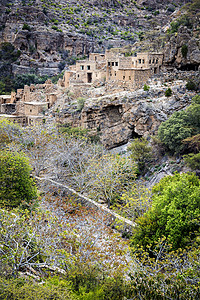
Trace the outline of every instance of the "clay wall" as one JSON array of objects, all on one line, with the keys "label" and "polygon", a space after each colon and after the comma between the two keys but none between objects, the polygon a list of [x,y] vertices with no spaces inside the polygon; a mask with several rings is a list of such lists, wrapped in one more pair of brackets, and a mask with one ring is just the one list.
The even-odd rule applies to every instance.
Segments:
[{"label": "clay wall", "polygon": [[107,61],[112,59],[116,59],[117,57],[122,56],[121,54],[121,50],[120,48],[117,48],[109,50],[108,49],[106,50],[105,55],[105,60]]},{"label": "clay wall", "polygon": [[11,98],[10,103],[15,103],[16,101],[16,93],[12,91],[11,94]]},{"label": "clay wall", "polygon": [[55,103],[57,99],[57,95],[55,94],[48,94],[50,95],[46,95],[46,102],[49,102],[50,106],[50,107]]},{"label": "clay wall", "polygon": [[76,76],[75,72],[70,70],[71,71],[65,71],[63,78],[64,87],[67,88],[69,87],[70,82],[70,78],[74,78],[72,77]]},{"label": "clay wall", "polygon": [[24,112],[26,116],[36,116],[40,113],[44,111],[46,108],[47,110],[48,104],[46,103],[33,103],[29,102],[31,103],[24,103]]},{"label": "clay wall", "polygon": [[105,54],[95,53],[90,53],[89,56],[89,61],[100,61],[105,60]]},{"label": "clay wall", "polygon": [[45,121],[42,120],[45,120],[43,116],[38,116],[36,117],[32,116],[27,116],[27,124],[31,126],[35,126],[39,124],[41,124]]},{"label": "clay wall", "polygon": [[134,70],[134,82],[135,88],[139,88],[141,87],[147,82],[151,75],[151,70],[149,69],[137,69],[139,70]]},{"label": "clay wall", "polygon": [[147,68],[149,67],[148,58],[148,53],[138,53],[137,56],[133,57],[132,58],[132,67],[135,68]]},{"label": "clay wall", "polygon": [[9,95],[0,95],[0,104],[11,103],[11,96]]},{"label": "clay wall", "polygon": [[132,68],[132,57],[120,57],[119,60],[119,69],[128,69]]}]

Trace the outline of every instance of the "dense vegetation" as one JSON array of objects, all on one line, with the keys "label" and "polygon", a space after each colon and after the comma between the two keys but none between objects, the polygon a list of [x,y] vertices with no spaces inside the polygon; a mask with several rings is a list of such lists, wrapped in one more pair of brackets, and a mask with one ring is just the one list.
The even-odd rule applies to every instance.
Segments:
[{"label": "dense vegetation", "polygon": [[[152,193],[136,180],[138,167],[144,173],[151,159],[153,150],[144,139],[134,141],[130,148],[130,156],[110,155],[97,143],[92,142],[88,137],[86,131],[74,131],[70,128],[48,128],[45,124],[40,127],[31,128],[27,127],[23,128],[8,121],[1,119],[0,128],[1,166],[1,180],[7,183],[1,187],[0,232],[1,249],[0,254],[0,299],[62,299],[112,299],[137,298],[150,299],[198,299],[200,293],[198,285],[199,279],[199,228],[200,208],[200,180],[193,174],[176,174],[164,178],[153,188]],[[108,229],[100,213],[79,205],[73,197],[69,197],[61,190],[51,185],[42,185],[43,192],[39,195],[44,207],[48,207],[49,211],[28,204],[36,198],[36,191],[30,176],[30,161],[33,175],[49,177],[69,185],[82,192],[86,191],[92,198],[105,203],[137,223],[131,239],[131,256],[126,252],[129,241],[121,240],[120,236]],[[198,134],[190,139],[184,142],[198,153]],[[196,113],[196,106],[199,98],[197,96],[187,111]],[[21,188],[16,191],[18,183]]]},{"label": "dense vegetation", "polygon": [[137,219],[137,227],[133,239],[134,246],[135,245],[143,246],[147,250],[153,253],[155,247],[159,241],[164,238],[164,241],[170,244],[173,250],[180,248],[184,248],[199,240],[200,234],[200,227],[198,221],[200,217],[200,180],[193,174],[178,174],[177,174],[163,178],[157,185],[153,187],[152,206],[143,216]]},{"label": "dense vegetation", "polygon": [[158,136],[165,146],[167,150],[174,154],[174,153],[178,154],[183,153],[186,149],[186,144],[183,143],[183,140],[193,136],[200,133],[200,95],[196,95],[192,100],[192,104],[185,110],[174,113],[167,121],[163,122],[159,128],[158,132]]},{"label": "dense vegetation", "polygon": [[27,160],[22,154],[17,153],[13,153],[9,151],[0,151],[0,180],[1,184],[0,189],[0,206],[2,207],[11,208],[16,207],[23,203],[24,205],[31,206],[31,202],[37,198],[37,194],[36,189],[34,186],[33,179],[30,178],[31,169]]}]

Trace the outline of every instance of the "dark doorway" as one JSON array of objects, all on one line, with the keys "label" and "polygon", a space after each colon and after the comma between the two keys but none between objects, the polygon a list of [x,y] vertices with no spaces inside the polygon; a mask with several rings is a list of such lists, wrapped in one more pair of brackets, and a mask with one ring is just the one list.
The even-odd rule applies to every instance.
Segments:
[{"label": "dark doorway", "polygon": [[92,81],[92,73],[87,73],[87,79],[88,83],[91,83]]}]

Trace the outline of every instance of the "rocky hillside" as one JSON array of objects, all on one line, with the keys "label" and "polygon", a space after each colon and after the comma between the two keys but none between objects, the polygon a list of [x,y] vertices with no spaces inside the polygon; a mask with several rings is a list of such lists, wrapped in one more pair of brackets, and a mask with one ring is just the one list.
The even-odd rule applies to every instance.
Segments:
[{"label": "rocky hillside", "polygon": [[114,47],[131,46],[124,49],[126,52],[148,48],[152,48],[158,50],[164,46],[163,37],[164,39],[166,29],[170,22],[179,17],[182,13],[179,9],[189,0],[181,1],[177,0],[175,1],[167,0],[163,1],[145,0],[132,1],[128,0],[124,1],[110,0],[93,1],[81,0],[77,1],[69,0],[66,1],[62,0],[49,1],[45,0],[3,0],[0,4],[0,43],[8,42],[14,45],[15,49],[20,51],[20,55],[15,62],[12,62],[12,73],[17,74],[22,73],[35,72],[40,75],[54,75],[63,69],[67,65],[73,62],[76,57],[82,57],[93,51],[103,51],[107,48]]}]

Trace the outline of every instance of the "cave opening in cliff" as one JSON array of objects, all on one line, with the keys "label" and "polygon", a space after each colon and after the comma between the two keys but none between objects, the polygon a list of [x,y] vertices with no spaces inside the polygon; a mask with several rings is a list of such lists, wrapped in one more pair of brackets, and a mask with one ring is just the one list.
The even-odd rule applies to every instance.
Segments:
[{"label": "cave opening in cliff", "polygon": [[137,134],[133,128],[131,135],[132,136],[129,138],[133,139],[140,138],[143,136],[138,134],[138,132]]},{"label": "cave opening in cliff", "polygon": [[199,65],[200,64],[187,64],[180,67],[181,72],[182,71],[198,71]]}]

